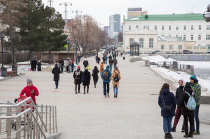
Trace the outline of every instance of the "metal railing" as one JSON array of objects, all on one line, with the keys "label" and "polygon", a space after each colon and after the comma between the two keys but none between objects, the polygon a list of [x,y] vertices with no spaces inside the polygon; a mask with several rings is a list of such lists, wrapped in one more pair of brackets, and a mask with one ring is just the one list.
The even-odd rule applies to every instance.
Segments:
[{"label": "metal railing", "polygon": [[[18,104],[14,103],[10,103],[9,101],[6,103],[0,103],[0,138],[3,139],[19,139],[23,138],[32,139],[38,139],[42,138],[46,139],[46,135],[50,135],[58,132],[57,127],[57,116],[56,107],[54,106],[45,106],[41,105],[39,106],[34,104],[32,98],[28,98],[24,100],[19,102]],[[28,101],[32,102],[28,105],[27,103]]]}]

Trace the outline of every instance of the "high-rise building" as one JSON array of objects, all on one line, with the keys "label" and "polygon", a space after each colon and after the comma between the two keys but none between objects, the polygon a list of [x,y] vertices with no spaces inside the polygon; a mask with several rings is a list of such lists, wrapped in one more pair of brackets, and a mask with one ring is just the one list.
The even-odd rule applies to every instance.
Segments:
[{"label": "high-rise building", "polygon": [[120,32],[121,24],[121,15],[119,14],[113,14],[115,15],[111,15],[109,18],[110,33],[110,37],[113,38]]},{"label": "high-rise building", "polygon": [[120,32],[121,21],[121,17],[120,14],[115,14],[114,17],[114,32]]},{"label": "high-rise building", "polygon": [[105,26],[104,29],[105,33],[106,31],[107,37],[111,37],[111,31],[110,26]]}]

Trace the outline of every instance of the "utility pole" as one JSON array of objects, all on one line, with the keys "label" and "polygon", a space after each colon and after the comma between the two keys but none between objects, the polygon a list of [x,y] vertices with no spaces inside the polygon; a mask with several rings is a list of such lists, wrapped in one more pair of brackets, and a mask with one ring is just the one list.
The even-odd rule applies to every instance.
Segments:
[{"label": "utility pole", "polygon": [[67,18],[67,12],[68,14],[67,8],[68,6],[72,6],[72,3],[66,2],[64,2],[59,4],[61,5],[59,6],[64,5],[65,7],[65,12],[64,10],[65,16],[65,21]]},{"label": "utility pole", "polygon": [[52,0],[48,0],[49,4],[50,2],[50,7],[52,7],[52,3],[53,1]]}]

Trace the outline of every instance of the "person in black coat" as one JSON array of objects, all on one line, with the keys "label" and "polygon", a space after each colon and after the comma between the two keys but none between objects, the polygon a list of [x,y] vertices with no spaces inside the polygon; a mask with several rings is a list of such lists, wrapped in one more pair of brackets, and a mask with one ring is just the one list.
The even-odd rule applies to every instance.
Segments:
[{"label": "person in black coat", "polygon": [[34,60],[32,60],[31,65],[31,67],[32,71],[36,71],[37,62],[34,58]]},{"label": "person in black coat", "polygon": [[61,72],[57,64],[55,64],[55,66],[52,71],[52,72],[54,75],[54,79],[56,87],[56,89],[58,89],[58,85],[60,77],[60,74]]},{"label": "person in black coat", "polygon": [[78,89],[78,93],[80,93],[80,87],[81,81],[83,74],[83,73],[80,69],[80,65],[79,67],[78,65],[77,70],[75,70],[73,75],[75,86],[75,92],[77,95],[77,87]]},{"label": "person in black coat", "polygon": [[84,66],[85,69],[89,64],[87,60],[84,60],[83,64]]},{"label": "person in black coat", "polygon": [[[158,101],[158,103],[161,108],[161,115],[163,118],[163,127],[165,135],[165,137],[166,139],[171,138],[173,138],[171,134],[171,122],[174,115],[175,117],[176,101],[174,95],[174,94],[169,91],[169,84],[165,83],[162,87],[160,93]],[[166,110],[165,107],[166,106],[171,106],[171,109],[170,110]]]},{"label": "person in black coat", "polygon": [[85,95],[86,85],[87,87],[87,93],[89,93],[89,88],[91,76],[90,77],[90,72],[89,72],[87,67],[86,66],[84,73],[83,72],[84,79],[83,83],[84,87],[84,93]]},{"label": "person in black coat", "polygon": [[[184,91],[185,91],[182,95],[180,102],[180,106],[182,111],[182,115],[184,116],[184,123],[185,129],[185,133],[184,137],[186,138],[191,137],[193,137],[194,127],[194,112],[193,110],[189,110],[185,107],[185,103],[186,105],[189,99],[189,95],[185,92],[188,92],[191,96],[193,91],[190,84],[191,83],[186,83],[185,88],[184,86]],[[188,132],[188,120],[190,124],[190,131],[188,135]]]},{"label": "person in black coat", "polygon": [[38,69],[36,70],[41,71],[41,66],[42,64],[40,60],[37,65],[38,65]]},{"label": "person in black coat", "polygon": [[59,62],[60,67],[61,71],[62,74],[63,72],[64,64],[64,60],[60,59]]},{"label": "person in black coat", "polygon": [[94,83],[94,87],[96,88],[96,85],[98,81],[98,75],[99,71],[97,67],[98,66],[95,66],[92,72],[93,79]]},{"label": "person in black coat", "polygon": [[99,64],[101,59],[99,58],[101,57],[97,57],[97,63]]}]

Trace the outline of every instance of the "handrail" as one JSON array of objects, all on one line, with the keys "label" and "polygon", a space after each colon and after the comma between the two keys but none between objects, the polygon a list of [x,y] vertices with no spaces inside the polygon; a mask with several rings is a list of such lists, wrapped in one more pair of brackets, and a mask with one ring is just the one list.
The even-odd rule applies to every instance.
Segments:
[{"label": "handrail", "polygon": [[[30,112],[31,112],[32,115],[37,124],[43,135],[45,139],[46,139],[46,134],[45,136],[44,132],[38,122],[34,114],[33,113],[31,108],[28,108],[28,109],[23,112],[22,112],[15,116],[1,116],[0,119],[12,119],[19,118],[21,115],[26,114]],[[13,134],[9,137],[6,138],[10,138],[15,134]]]},{"label": "handrail", "polygon": [[36,107],[36,106],[33,101],[31,97],[28,97],[28,98],[22,101],[15,105],[0,105],[2,107],[17,107],[23,104],[29,100],[31,100],[31,102],[38,115],[41,120],[41,121],[44,126],[46,132],[47,132],[47,128],[45,124],[44,123],[44,122],[39,113]]}]

